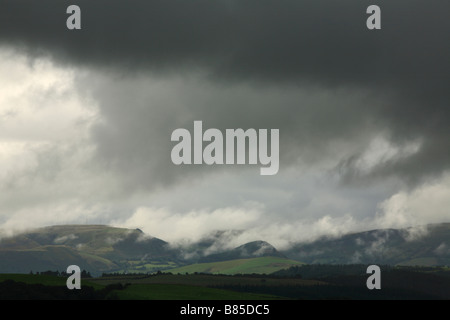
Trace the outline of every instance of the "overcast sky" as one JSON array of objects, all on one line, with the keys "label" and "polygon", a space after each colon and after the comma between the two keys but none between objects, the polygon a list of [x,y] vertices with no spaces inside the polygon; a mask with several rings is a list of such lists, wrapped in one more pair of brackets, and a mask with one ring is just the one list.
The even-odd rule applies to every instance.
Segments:
[{"label": "overcast sky", "polygon": [[[378,228],[403,227],[450,221],[450,44],[448,40],[450,28],[450,1],[432,0],[363,1],[299,0],[162,0],[158,1],[78,0],[0,0],[0,228],[6,231],[64,223],[98,223],[137,228],[168,241],[196,239],[213,230],[236,229],[248,230],[235,242],[263,239],[278,247],[324,235]],[[275,176],[260,176],[259,165],[173,165],[170,156],[172,147],[171,134],[177,128],[193,129],[193,120],[202,120],[204,128],[280,129],[280,170]],[[81,30],[68,30],[66,9],[71,3],[81,7]],[[368,30],[366,8],[375,3],[381,8],[381,30]]]}]

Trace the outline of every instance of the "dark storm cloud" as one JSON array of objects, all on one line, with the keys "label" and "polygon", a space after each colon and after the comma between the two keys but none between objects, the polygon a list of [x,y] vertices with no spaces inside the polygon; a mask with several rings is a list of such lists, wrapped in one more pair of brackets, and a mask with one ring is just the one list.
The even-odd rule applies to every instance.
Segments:
[{"label": "dark storm cloud", "polygon": [[[343,83],[395,84],[400,87],[408,87],[415,82],[421,86],[432,87],[437,92],[446,90],[445,80],[449,80],[448,63],[449,45],[447,39],[450,23],[447,18],[450,4],[440,1],[377,1],[382,10],[382,31],[368,31],[366,25],[368,1],[267,1],[218,0],[171,1],[75,1],[82,8],[82,31],[70,31],[65,27],[67,6],[74,2],[49,0],[31,1],[1,0],[0,35],[2,41],[25,45],[30,49],[49,51],[57,58],[86,63],[132,67],[146,67],[167,71],[177,71],[179,67],[206,67],[211,73],[220,77],[236,77],[262,79],[278,82],[297,80]],[[435,80],[432,85],[424,80]]]},{"label": "dark storm cloud", "polygon": [[[190,124],[180,119],[207,119],[210,127],[243,127],[280,128],[284,153],[301,145],[303,150],[316,150],[336,139],[354,140],[377,131],[387,130],[393,143],[400,145],[415,139],[421,139],[422,147],[418,153],[407,158],[384,163],[371,171],[372,176],[398,174],[413,179],[430,174],[438,174],[450,165],[450,131],[449,120],[450,44],[448,40],[450,3],[443,1],[321,1],[266,1],[199,0],[195,1],[56,1],[44,0],[36,1],[0,0],[0,43],[27,50],[31,56],[49,54],[59,63],[103,69],[114,69],[128,75],[151,72],[162,75],[201,72],[220,87],[241,83],[265,92],[266,88],[278,88],[272,101],[267,93],[257,100],[258,93],[242,94],[241,99],[229,97],[218,89],[214,97],[197,93],[189,105],[181,105],[172,114],[164,116],[166,102],[150,109],[140,98],[149,97],[132,89],[123,92],[123,100],[117,99],[118,94],[103,88],[96,90],[107,125],[94,130],[101,154],[112,163],[135,163],[135,168],[140,167],[149,154],[167,154],[169,146],[156,144],[153,151],[141,149],[149,135],[165,139],[173,128]],[[71,4],[80,5],[82,12],[82,31],[66,30],[66,7]],[[370,31],[366,28],[366,8],[371,4],[378,4],[382,11],[382,30]],[[354,162],[362,151],[349,150],[349,154],[341,163],[341,173],[347,177],[359,177]],[[306,102],[305,95],[295,95],[296,88],[320,88],[327,97],[318,94]],[[155,168],[167,165],[168,158],[163,157],[155,162]],[[131,105],[126,116],[118,103]],[[229,94],[237,95],[240,89],[230,89]],[[282,93],[284,87],[288,92],[284,98]],[[146,126],[149,118],[154,126]],[[137,177],[143,177],[140,172],[135,172]],[[127,161],[120,157],[127,154]]]}]

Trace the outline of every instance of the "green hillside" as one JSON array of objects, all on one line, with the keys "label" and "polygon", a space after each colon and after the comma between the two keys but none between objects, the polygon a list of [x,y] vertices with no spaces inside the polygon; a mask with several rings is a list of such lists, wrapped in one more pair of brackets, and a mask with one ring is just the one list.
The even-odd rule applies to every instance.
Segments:
[{"label": "green hillside", "polygon": [[[27,273],[31,271],[64,270],[71,264],[75,264],[97,275],[103,272],[127,270],[130,260],[138,261],[142,264],[147,264],[150,259],[155,266],[164,265],[176,256],[176,252],[169,248],[165,241],[146,235],[138,229],[119,228],[102,225],[63,225],[59,226],[52,226],[36,229],[14,236],[0,239],[0,272],[7,273]],[[164,263],[159,263],[161,259]],[[149,269],[148,271],[157,271]]]},{"label": "green hillside", "polygon": [[112,260],[118,260],[133,257],[136,251],[142,251],[143,245],[147,251],[151,249],[161,254],[164,248],[167,243],[159,239],[146,236],[142,231],[135,229],[120,228],[102,225],[63,225],[59,226],[51,226],[37,229],[12,237],[0,239],[0,250],[25,250],[34,249],[43,246],[65,246],[74,249],[79,252],[102,257]]},{"label": "green hillside", "polygon": [[61,271],[66,270],[67,266],[73,264],[79,265],[81,269],[92,270],[118,268],[112,261],[95,256],[87,256],[73,248],[60,245],[51,245],[47,246],[42,246],[29,249],[17,250],[0,250],[0,270],[4,273],[28,273],[31,271],[38,271],[57,270]]},{"label": "green hillside", "polygon": [[[19,273],[40,272],[50,270],[64,271],[69,264],[75,264],[97,276],[103,273],[153,273],[159,270],[166,270],[193,263],[208,262],[271,256],[281,258],[286,258],[267,242],[261,241],[255,241],[210,255],[204,253],[211,246],[215,246],[214,242],[204,242],[198,245],[194,244],[190,250],[194,250],[195,254],[188,260],[183,257],[191,255],[185,248],[174,249],[165,241],[145,234],[139,229],[120,228],[102,225],[61,225],[41,228],[22,233],[14,236],[0,239],[0,273]],[[259,263],[248,263],[243,267],[237,265],[235,269],[228,272],[246,272],[265,273],[275,271],[292,265],[279,261]]]},{"label": "green hillside", "polygon": [[172,273],[196,273],[229,274],[229,275],[236,274],[267,274],[296,265],[300,265],[304,264],[301,262],[278,257],[261,257],[257,258],[239,259],[225,261],[193,264],[168,270]]}]

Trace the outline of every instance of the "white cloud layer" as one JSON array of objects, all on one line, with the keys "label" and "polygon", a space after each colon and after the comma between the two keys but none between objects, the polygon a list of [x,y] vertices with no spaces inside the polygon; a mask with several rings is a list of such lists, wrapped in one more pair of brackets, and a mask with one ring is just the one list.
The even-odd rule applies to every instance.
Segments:
[{"label": "white cloud layer", "polygon": [[415,189],[409,192],[403,191],[397,193],[393,195],[388,199],[380,203],[379,210],[377,217],[377,222],[380,227],[399,227],[419,225],[430,223],[450,222],[450,174],[446,173],[440,178],[422,185]]}]

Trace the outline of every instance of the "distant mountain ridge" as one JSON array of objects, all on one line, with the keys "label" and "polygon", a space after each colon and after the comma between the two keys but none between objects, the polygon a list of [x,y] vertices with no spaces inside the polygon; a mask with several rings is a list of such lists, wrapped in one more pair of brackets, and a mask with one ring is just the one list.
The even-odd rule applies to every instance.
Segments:
[{"label": "distant mountain ridge", "polygon": [[[215,243],[210,239],[206,240],[190,249],[195,252],[190,259],[182,249],[170,246],[170,244],[162,240],[145,234],[139,229],[132,229],[112,227],[103,225],[59,225],[36,229],[14,236],[0,239],[0,273],[27,273],[31,271],[64,270],[71,264],[76,264],[94,274],[105,272],[126,272],[131,271],[147,272],[194,263],[209,256],[205,252]],[[247,258],[269,256],[283,257],[272,245],[262,241],[256,241],[231,250],[224,250],[216,255],[212,254],[208,261],[216,261],[237,258]]]},{"label": "distant mountain ridge", "polygon": [[145,236],[142,231],[123,228],[118,228],[100,225],[64,225],[46,227],[37,229],[11,237],[0,239],[0,272],[14,272],[21,273],[33,271],[58,270],[65,270],[69,264],[77,264],[82,268],[96,272],[120,268],[119,262],[124,260],[131,259],[147,254],[156,259],[165,258],[172,253],[165,241],[155,238]]},{"label": "distant mountain ridge", "polygon": [[95,275],[104,272],[153,272],[157,270],[167,270],[192,264],[209,263],[265,257],[273,257],[279,259],[289,259],[310,264],[350,264],[355,263],[417,265],[450,265],[450,222],[413,229],[381,229],[349,234],[336,238],[323,238],[310,243],[298,243],[286,250],[280,251],[269,243],[262,240],[252,241],[230,249],[226,245],[245,231],[218,231],[199,241],[183,248],[171,246],[168,242],[148,235],[138,229],[120,228],[102,225],[66,225],[45,227],[0,239],[0,273],[27,273],[31,271],[64,270],[71,264],[76,264]]},{"label": "distant mountain ridge", "polygon": [[323,238],[308,244],[300,243],[296,244],[283,253],[292,259],[299,260],[311,264],[351,264],[355,263],[401,265],[420,265],[424,266],[443,265],[450,265],[450,222],[403,229],[380,229],[344,235],[334,239]]}]

